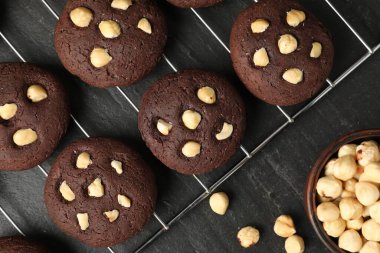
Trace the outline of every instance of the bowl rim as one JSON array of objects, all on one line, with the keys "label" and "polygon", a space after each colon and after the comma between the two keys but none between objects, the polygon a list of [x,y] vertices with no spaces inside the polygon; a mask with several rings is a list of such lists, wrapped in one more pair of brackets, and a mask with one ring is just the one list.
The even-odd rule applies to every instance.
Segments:
[{"label": "bowl rim", "polygon": [[327,147],[317,159],[310,171],[307,178],[304,189],[304,205],[307,216],[314,230],[318,237],[331,252],[340,252],[345,253],[347,252],[339,248],[337,243],[328,235],[323,228],[322,223],[318,219],[316,215],[317,200],[316,187],[317,182],[324,168],[326,163],[331,159],[333,155],[337,153],[339,149],[342,145],[351,143],[360,142],[367,140],[371,140],[375,138],[380,139],[380,129],[370,129],[368,130],[362,130],[354,132],[347,134],[335,141]]}]

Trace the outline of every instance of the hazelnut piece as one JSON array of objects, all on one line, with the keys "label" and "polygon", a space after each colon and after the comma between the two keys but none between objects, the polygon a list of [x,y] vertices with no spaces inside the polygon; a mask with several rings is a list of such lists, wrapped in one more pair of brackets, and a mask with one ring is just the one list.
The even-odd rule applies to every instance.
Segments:
[{"label": "hazelnut piece", "polygon": [[[321,43],[317,42],[313,42],[312,44],[312,48],[310,52],[310,57],[313,58],[319,58],[322,52],[322,47]],[[351,145],[355,145],[356,146],[355,144],[351,144]]]},{"label": "hazelnut piece", "polygon": [[94,48],[91,53],[90,56],[90,61],[93,66],[97,68],[100,68],[106,66],[113,58],[108,54],[108,50],[103,48]]},{"label": "hazelnut piece", "polygon": [[18,108],[16,104],[15,103],[11,103],[9,104],[5,104],[1,106],[0,107],[0,118],[2,118],[4,120],[8,120],[14,117],[16,113]]},{"label": "hazelnut piece", "polygon": [[111,223],[115,221],[119,216],[119,211],[115,209],[114,210],[108,211],[107,211],[103,213],[106,218],[108,218],[109,222],[111,222]]},{"label": "hazelnut piece", "polygon": [[323,223],[323,227],[327,234],[332,237],[336,238],[338,237],[345,231],[346,227],[346,221],[339,217],[337,220],[325,222]]},{"label": "hazelnut piece", "polygon": [[332,176],[327,176],[323,177],[318,180],[316,188],[319,195],[319,196],[331,199],[335,199],[339,197],[341,195],[342,191],[342,182],[334,177]]},{"label": "hazelnut piece", "polygon": [[364,237],[366,239],[370,241],[380,241],[380,224],[378,223],[373,219],[369,219],[363,223],[361,230]]},{"label": "hazelnut piece", "polygon": [[358,200],[361,204],[365,206],[369,206],[373,204],[379,199],[380,195],[379,189],[374,185],[368,182],[359,182],[355,184],[355,193]]},{"label": "hazelnut piece", "polygon": [[198,142],[192,141],[188,141],[182,148],[182,154],[187,157],[191,158],[197,156],[199,153],[200,155],[201,146]]},{"label": "hazelnut piece", "polygon": [[157,126],[156,124],[157,129],[160,133],[164,135],[168,135],[170,132],[173,126],[172,125],[170,122],[166,122],[165,120],[161,119],[160,118],[157,122]]},{"label": "hazelnut piece", "polygon": [[296,50],[298,45],[297,40],[293,35],[289,34],[283,34],[285,35],[281,35],[279,40],[278,41],[278,47],[281,54],[289,54],[295,51]]},{"label": "hazelnut piece", "polygon": [[259,49],[254,53],[253,60],[253,62],[256,67],[264,67],[268,65],[269,63],[269,58],[266,49],[263,47]]},{"label": "hazelnut piece", "polygon": [[339,248],[351,252],[357,252],[361,249],[362,245],[362,239],[359,233],[355,230],[351,230],[353,229],[349,230],[346,230],[339,238],[338,244]]},{"label": "hazelnut piece", "polygon": [[96,178],[88,187],[88,195],[91,197],[96,197],[98,198],[104,196],[104,188],[102,184],[102,182],[100,178]]},{"label": "hazelnut piece", "polygon": [[34,103],[40,102],[48,97],[47,92],[41,85],[32,85],[28,87],[27,92],[27,97]]},{"label": "hazelnut piece", "polygon": [[13,136],[13,140],[16,145],[21,146],[25,146],[30,144],[34,142],[38,139],[37,133],[33,130],[30,128],[26,129],[20,129],[15,132]]},{"label": "hazelnut piece", "polygon": [[122,162],[115,160],[114,159],[111,163],[111,167],[114,168],[117,173],[118,175],[119,173],[119,175],[123,173]]},{"label": "hazelnut piece", "polygon": [[343,198],[339,203],[340,214],[341,216],[344,220],[359,219],[362,215],[363,211],[363,207],[359,202],[359,201],[354,198]]},{"label": "hazelnut piece", "polygon": [[152,32],[152,30],[150,22],[146,18],[142,18],[138,23],[137,27],[143,31],[148,34],[151,34]]},{"label": "hazelnut piece", "polygon": [[305,249],[304,241],[303,238],[297,235],[293,235],[289,237],[288,237],[285,242],[285,249],[287,253],[303,253]]},{"label": "hazelnut piece", "polygon": [[207,104],[214,104],[216,101],[216,93],[214,89],[210,87],[206,86],[199,89],[198,89],[197,93],[197,97],[203,102]]},{"label": "hazelnut piece", "polygon": [[193,110],[186,110],[182,115],[182,120],[185,126],[189,129],[193,130],[197,128],[202,118],[200,113],[197,112]]},{"label": "hazelnut piece", "polygon": [[89,226],[89,218],[88,213],[78,213],[77,215],[77,219],[81,230],[83,231],[87,230],[87,229]]},{"label": "hazelnut piece", "polygon": [[222,192],[218,192],[213,194],[212,194],[211,198],[210,196],[209,202],[211,209],[216,213],[220,215],[224,215],[229,205],[229,199],[226,193]]},{"label": "hazelnut piece", "polygon": [[289,215],[280,215],[276,220],[274,226],[274,231],[278,236],[286,238],[291,236],[296,233],[296,231],[293,220]]},{"label": "hazelnut piece", "polygon": [[123,10],[127,10],[132,4],[132,0],[113,0],[111,4],[111,7],[117,9]]},{"label": "hazelnut piece", "polygon": [[317,208],[317,215],[318,219],[322,222],[331,221],[337,220],[339,218],[340,214],[339,208],[333,203],[331,202],[324,202],[320,204],[319,204]]},{"label": "hazelnut piece", "polygon": [[118,37],[121,33],[121,29],[119,24],[116,22],[112,20],[108,20],[104,21],[101,21],[99,25],[99,29],[104,37],[110,39]]},{"label": "hazelnut piece", "polygon": [[306,19],[306,16],[304,12],[299,10],[291,9],[288,13],[287,11],[287,15],[286,19],[288,24],[289,25],[293,27],[296,27]]},{"label": "hazelnut piece", "polygon": [[82,28],[87,27],[88,27],[93,17],[93,16],[92,12],[88,9],[84,7],[77,7],[70,12],[70,18],[73,23],[77,26]]},{"label": "hazelnut piece", "polygon": [[341,181],[346,181],[352,178],[353,178],[356,173],[357,169],[357,166],[356,161],[354,157],[350,155],[345,155],[347,156],[340,157],[335,161],[334,166],[334,176],[338,179],[343,180]]},{"label": "hazelnut piece", "polygon": [[240,229],[237,235],[237,239],[239,240],[240,244],[243,248],[248,248],[254,245],[259,241],[260,235],[259,231],[251,226],[247,226]]},{"label": "hazelnut piece", "polygon": [[296,84],[300,83],[303,79],[303,71],[297,68],[292,68],[287,70],[283,73],[282,77],[284,80],[292,84]]},{"label": "hazelnut piece", "polygon": [[222,130],[218,133],[215,135],[216,139],[220,141],[223,140],[224,140],[228,138],[232,135],[233,131],[233,125],[229,124],[225,122],[223,124]]},{"label": "hazelnut piece", "polygon": [[76,167],[79,169],[87,169],[89,165],[93,164],[92,163],[92,161],[90,157],[90,154],[86,152],[83,152],[78,155],[76,163]]},{"label": "hazelnut piece", "polygon": [[65,200],[70,202],[74,200],[75,200],[75,194],[71,189],[67,183],[66,181],[63,181],[60,186],[59,189],[60,192],[62,196]]},{"label": "hazelnut piece", "polygon": [[269,22],[267,20],[263,19],[256,19],[255,21],[251,23],[251,29],[253,33],[263,33],[269,26]]},{"label": "hazelnut piece", "polygon": [[132,207],[131,206],[131,201],[128,197],[124,195],[118,194],[117,199],[118,199],[118,203],[122,206],[126,208]]}]

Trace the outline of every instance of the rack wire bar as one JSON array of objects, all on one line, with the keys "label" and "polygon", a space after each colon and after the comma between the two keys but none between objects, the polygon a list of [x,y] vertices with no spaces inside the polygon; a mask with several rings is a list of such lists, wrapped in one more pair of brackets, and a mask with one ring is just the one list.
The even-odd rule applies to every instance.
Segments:
[{"label": "rack wire bar", "polygon": [[19,233],[20,234],[23,236],[27,236],[25,234],[13,220],[5,211],[0,205],[0,211],[5,217],[13,226]]}]

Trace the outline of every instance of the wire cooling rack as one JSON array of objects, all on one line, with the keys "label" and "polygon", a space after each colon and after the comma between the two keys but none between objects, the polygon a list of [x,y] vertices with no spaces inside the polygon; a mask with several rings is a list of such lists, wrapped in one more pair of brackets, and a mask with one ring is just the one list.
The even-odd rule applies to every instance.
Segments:
[{"label": "wire cooling rack", "polygon": [[[290,115],[281,107],[277,106],[278,112],[283,115],[287,120],[268,136],[258,145],[254,149],[250,151],[243,146],[239,146],[245,156],[209,187],[197,176],[193,175],[194,180],[202,187],[204,191],[183,209],[167,222],[164,222],[162,218],[155,212],[154,217],[162,227],[150,236],[144,243],[135,249],[135,252],[140,252],[153,242],[158,237],[172,226],[190,211],[210,195],[216,189],[236,172],[254,156],[258,152],[285,128],[294,123],[297,118],[313,106],[341,82],[380,48],[380,43],[372,48],[359,33],[329,0],[324,0],[327,4],[352,33],[366,50],[365,54],[344,71],[334,80],[326,79],[327,87],[308,103],[292,115]],[[223,42],[217,34],[202,17],[197,10],[191,8],[190,10],[227,52],[230,53],[228,46]],[[18,50],[4,34],[0,30],[0,36],[23,63],[27,61],[25,59]],[[10,213],[6,212],[2,206],[0,206],[0,211],[9,222],[21,235],[25,236],[25,234],[12,218]],[[137,106],[133,102],[125,91],[119,87],[114,88],[119,92],[128,104],[137,112],[139,111]],[[78,120],[71,114],[71,119],[79,129],[85,137],[91,137]],[[58,19],[60,18],[50,5],[44,0],[40,0],[44,5],[55,18]],[[174,72],[177,72],[177,69],[169,58],[163,54],[163,59]],[[44,176],[48,176],[46,170],[40,164],[38,168]],[[118,253],[113,249],[108,246],[107,250],[112,253]]]}]

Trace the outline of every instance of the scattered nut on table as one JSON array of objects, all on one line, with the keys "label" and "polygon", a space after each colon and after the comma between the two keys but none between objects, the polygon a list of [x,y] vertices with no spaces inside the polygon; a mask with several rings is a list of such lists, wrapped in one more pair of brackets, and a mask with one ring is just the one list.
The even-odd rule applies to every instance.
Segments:
[{"label": "scattered nut on table", "polygon": [[280,215],[276,220],[274,226],[274,231],[278,236],[286,238],[292,236],[290,235],[294,235],[296,232],[295,226],[292,218],[288,215]]},{"label": "scattered nut on table", "polygon": [[94,197],[98,198],[104,196],[104,187],[100,178],[96,178],[88,187],[88,194],[90,197]]},{"label": "scattered nut on table", "polygon": [[17,106],[15,103],[8,103],[1,106],[0,107],[0,118],[2,118],[4,120],[9,120],[15,116],[17,112],[18,107]]},{"label": "scattered nut on table", "polygon": [[105,66],[110,63],[113,58],[112,58],[108,52],[108,50],[104,48],[94,48],[91,53],[90,56],[90,61],[93,66],[97,68],[100,68]]},{"label": "scattered nut on table", "polygon": [[323,223],[323,227],[327,234],[332,237],[336,238],[340,236],[346,229],[346,221],[339,217],[337,220],[325,222]]},{"label": "scattered nut on table", "polygon": [[287,11],[287,15],[286,19],[288,24],[289,25],[293,27],[296,27],[306,19],[306,16],[304,12],[299,10],[291,9],[288,13]]},{"label": "scattered nut on table", "polygon": [[132,0],[113,0],[111,4],[111,7],[117,9],[123,10],[127,10],[133,3],[132,4]]},{"label": "scattered nut on table", "polygon": [[93,164],[89,153],[85,152],[81,152],[78,156],[76,162],[76,167],[79,169],[87,169],[89,165]]},{"label": "scattered nut on table", "polygon": [[258,67],[266,67],[269,63],[269,57],[265,48],[263,47],[259,49],[254,53],[253,60],[254,65]]},{"label": "scattered nut on table", "polygon": [[75,194],[67,183],[66,181],[63,181],[60,186],[59,189],[60,192],[62,196],[65,200],[70,202],[74,200],[75,200]]},{"label": "scattered nut on table", "polygon": [[121,35],[121,30],[120,25],[115,21],[111,20],[107,20],[105,21],[101,21],[99,24],[99,30],[100,30],[102,35],[106,38],[113,39],[111,38],[116,38]]},{"label": "scattered nut on table", "polygon": [[303,253],[305,249],[304,241],[303,238],[298,235],[293,235],[289,237],[288,237],[285,242],[285,249],[287,253]]},{"label": "scattered nut on table", "polygon": [[255,21],[251,23],[251,29],[253,33],[263,33],[269,26],[269,22],[267,20],[263,19],[256,19]]},{"label": "scattered nut on table", "polygon": [[74,24],[75,25],[82,28],[87,27],[88,27],[90,23],[93,18],[93,16],[92,12],[88,8],[82,7],[77,7],[70,12],[70,18],[71,20]]},{"label": "scattered nut on table", "polygon": [[229,204],[229,199],[227,194],[223,192],[219,192],[212,194],[209,200],[209,203],[212,210],[216,213],[220,215],[224,215],[226,212],[228,208]]},{"label": "scattered nut on table", "polygon": [[80,227],[81,230],[86,231],[89,226],[89,218],[88,213],[78,213],[77,216],[78,223]]},{"label": "scattered nut on table", "polygon": [[289,54],[293,52],[297,49],[298,45],[297,39],[292,35],[290,34],[283,34],[285,35],[281,35],[278,41],[278,47],[281,54]]},{"label": "scattered nut on table", "polygon": [[260,239],[260,235],[259,230],[251,226],[247,226],[240,229],[237,235],[237,239],[239,240],[241,246],[245,248],[248,248],[255,245],[259,240]]},{"label": "scattered nut on table", "polygon": [[27,96],[33,103],[37,103],[43,101],[41,100],[45,100],[48,96],[47,92],[43,86],[35,84],[30,86],[29,86],[27,90]]},{"label": "scattered nut on table", "polygon": [[137,27],[143,31],[148,34],[151,34],[152,32],[152,28],[150,23],[148,19],[144,18],[142,18],[138,23]]},{"label": "scattered nut on table", "polygon": [[352,230],[347,230],[344,232],[342,234],[339,238],[338,242],[338,246],[342,249],[351,252],[359,252],[362,246],[362,239],[359,233],[355,230],[350,229]]},{"label": "scattered nut on table", "polygon": [[38,137],[37,132],[30,128],[27,129],[20,129],[15,132],[13,136],[13,141],[16,145],[21,146],[25,146],[34,143],[36,140],[37,142]]}]

